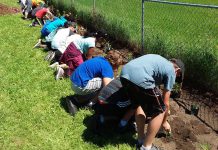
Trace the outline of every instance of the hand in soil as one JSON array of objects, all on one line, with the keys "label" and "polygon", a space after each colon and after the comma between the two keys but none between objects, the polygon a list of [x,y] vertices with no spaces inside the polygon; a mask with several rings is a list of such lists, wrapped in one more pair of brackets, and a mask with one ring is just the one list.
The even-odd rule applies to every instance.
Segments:
[{"label": "hand in soil", "polygon": [[166,132],[166,136],[170,136],[171,134],[171,127],[168,121],[167,121],[162,124],[163,130]]}]

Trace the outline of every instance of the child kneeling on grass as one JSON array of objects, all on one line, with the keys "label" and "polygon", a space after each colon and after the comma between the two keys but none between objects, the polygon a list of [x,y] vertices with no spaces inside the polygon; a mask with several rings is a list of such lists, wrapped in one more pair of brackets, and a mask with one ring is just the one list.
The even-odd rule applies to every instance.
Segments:
[{"label": "child kneeling on grass", "polygon": [[99,41],[97,40],[105,35],[100,33],[96,35],[95,33],[86,33],[88,34],[83,37],[78,37],[78,36],[75,38],[73,40],[63,52],[63,48],[62,50],[62,54],[59,61],[60,64],[65,64],[69,67],[66,69],[58,68],[56,79],[57,79],[61,78],[65,76],[66,77],[71,76],[71,75],[76,68],[85,61],[90,59],[94,57],[95,51],[96,41]]},{"label": "child kneeling on grass", "polygon": [[29,25],[30,27],[39,25],[42,26],[43,26],[45,21],[48,20],[52,20],[53,16],[53,15],[50,10],[50,7],[45,8],[47,7],[46,6],[44,7],[39,6],[32,11],[32,16],[33,20],[31,24]]},{"label": "child kneeling on grass", "polygon": [[24,16],[25,21],[26,20],[29,20],[31,18],[28,18],[31,12],[32,8],[32,1],[30,0],[21,0],[21,4],[20,2],[22,12]]},{"label": "child kneeling on grass", "polygon": [[119,66],[123,64],[123,58],[120,52],[115,50],[110,50],[105,57],[96,57],[92,59],[86,61],[79,66],[73,73],[70,78],[72,83],[72,88],[75,94],[74,95],[72,99],[68,99],[67,102],[70,114],[75,115],[77,108],[74,104],[76,103],[82,105],[93,106],[97,101],[99,91],[105,86],[107,85],[113,80],[114,76],[114,71],[116,71],[117,70]]},{"label": "child kneeling on grass", "polygon": [[122,133],[128,131],[135,130],[134,122],[134,115],[135,111],[136,110],[131,107],[131,103],[127,93],[125,91],[120,81],[120,78],[115,78],[117,79],[112,80],[108,85],[102,88],[98,96],[98,103],[96,104],[95,115],[97,116],[96,125],[95,131],[98,133],[102,131],[103,127],[110,121],[117,121],[119,122],[117,126],[115,126],[116,131],[120,133]]},{"label": "child kneeling on grass", "polygon": [[68,24],[69,16],[67,13],[66,16],[61,16],[60,18],[58,17],[53,17],[55,18],[51,20],[53,21],[48,20],[44,25],[41,30],[41,36],[37,43],[35,44],[33,48],[43,47],[42,46],[42,39],[43,39],[50,36],[50,34],[57,33],[55,32],[58,28],[63,27],[68,27]]},{"label": "child kneeling on grass", "polygon": [[66,41],[69,36],[74,35],[75,29],[75,23],[71,22],[68,21],[67,27],[66,25],[64,28],[60,28],[55,31],[56,32],[55,34],[50,41],[51,41],[50,43],[51,47],[48,49],[51,49],[48,54],[45,58],[45,60],[52,61],[50,62],[55,62],[59,61],[60,58],[63,52],[65,51],[66,47]]}]

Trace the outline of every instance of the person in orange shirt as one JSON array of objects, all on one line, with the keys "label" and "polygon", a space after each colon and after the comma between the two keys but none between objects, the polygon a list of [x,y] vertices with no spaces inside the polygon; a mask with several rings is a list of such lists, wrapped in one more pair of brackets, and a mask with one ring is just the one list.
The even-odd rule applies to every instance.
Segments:
[{"label": "person in orange shirt", "polygon": [[32,7],[35,8],[38,6],[42,6],[46,3],[45,2],[44,0],[32,0]]}]

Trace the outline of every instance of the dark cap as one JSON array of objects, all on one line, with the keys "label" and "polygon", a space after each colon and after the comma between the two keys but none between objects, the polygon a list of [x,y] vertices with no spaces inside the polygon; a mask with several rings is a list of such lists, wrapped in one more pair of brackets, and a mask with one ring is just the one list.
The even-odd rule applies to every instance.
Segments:
[{"label": "dark cap", "polygon": [[64,26],[65,28],[69,27],[73,26],[72,27],[76,28],[76,23],[74,22],[69,21],[65,22]]},{"label": "dark cap", "polygon": [[169,60],[174,63],[180,68],[181,74],[181,75],[176,78],[176,82],[178,83],[182,83],[184,78],[185,68],[185,66],[181,59],[180,59],[173,58]]}]

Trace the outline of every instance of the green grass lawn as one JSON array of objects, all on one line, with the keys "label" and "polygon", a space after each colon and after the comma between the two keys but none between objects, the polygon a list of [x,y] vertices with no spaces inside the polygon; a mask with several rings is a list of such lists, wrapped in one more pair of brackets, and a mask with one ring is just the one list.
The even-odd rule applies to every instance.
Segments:
[{"label": "green grass lawn", "polygon": [[[20,14],[0,16],[0,67],[0,121],[0,150],[24,149],[28,150],[35,149],[61,150],[72,149],[97,149],[101,147],[101,149],[131,149],[131,147],[128,143],[132,143],[134,142],[133,138],[116,136],[110,139],[109,137],[99,137],[95,135],[86,127],[90,125],[90,119],[92,112],[84,109],[79,112],[75,117],[71,117],[60,104],[62,98],[73,93],[70,86],[70,80],[68,79],[57,81],[54,78],[53,71],[47,66],[50,64],[43,59],[46,54],[42,49],[32,49],[32,48],[40,34],[40,28],[32,28],[28,27],[29,21],[22,20]],[[7,2],[1,0],[0,3]]]}]

